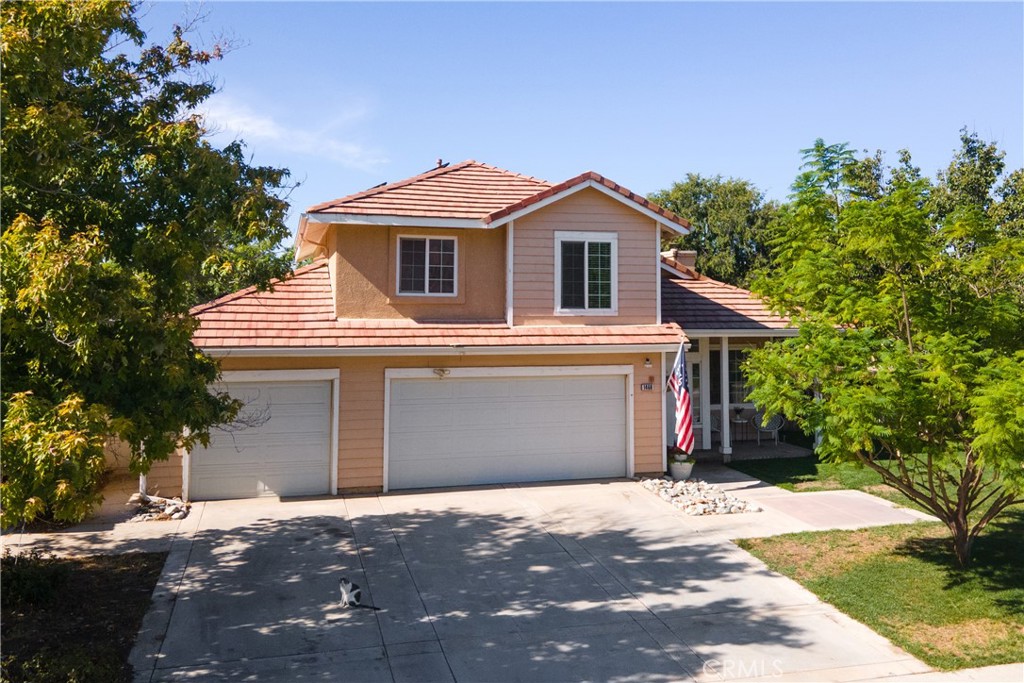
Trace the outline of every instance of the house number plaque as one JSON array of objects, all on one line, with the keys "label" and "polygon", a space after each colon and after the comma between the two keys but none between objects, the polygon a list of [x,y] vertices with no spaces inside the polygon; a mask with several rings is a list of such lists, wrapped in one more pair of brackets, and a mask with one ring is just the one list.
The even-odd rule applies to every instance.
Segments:
[{"label": "house number plaque", "polygon": [[651,383],[642,383],[640,386],[641,391],[653,391],[653,384]]}]

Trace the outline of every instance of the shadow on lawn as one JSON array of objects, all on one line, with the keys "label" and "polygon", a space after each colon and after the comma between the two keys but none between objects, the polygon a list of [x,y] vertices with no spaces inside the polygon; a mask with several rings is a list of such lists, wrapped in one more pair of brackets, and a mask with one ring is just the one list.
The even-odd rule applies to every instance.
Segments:
[{"label": "shadow on lawn", "polygon": [[956,564],[951,537],[945,534],[935,537],[917,537],[906,540],[897,550],[898,554],[917,558],[946,569],[948,577],[948,587],[976,581],[989,590],[1006,594],[995,601],[1018,614],[1024,615],[1024,542],[1024,506],[1016,506],[1004,511],[994,522],[988,525],[975,542],[972,554],[972,565],[966,569],[959,568]]},{"label": "shadow on lawn", "polygon": [[[388,647],[441,639],[452,672],[464,679],[667,681],[699,673],[703,662],[725,656],[738,643],[759,643],[798,652],[814,639],[787,617],[760,609],[773,598],[743,591],[753,572],[770,573],[727,544],[673,541],[686,532],[631,528],[620,519],[595,520],[589,531],[550,530],[525,515],[486,512],[458,507],[347,517],[341,500],[334,515],[320,501],[315,513],[203,529],[196,537],[158,666],[200,675],[214,661],[220,673],[237,661],[238,675],[264,665],[285,676],[297,657],[333,657],[340,652],[379,652],[360,666],[388,668]],[[337,582],[342,574],[357,581],[380,611],[340,609]],[[701,645],[699,657],[681,639]],[[351,669],[352,677],[367,676],[369,669]]]}]

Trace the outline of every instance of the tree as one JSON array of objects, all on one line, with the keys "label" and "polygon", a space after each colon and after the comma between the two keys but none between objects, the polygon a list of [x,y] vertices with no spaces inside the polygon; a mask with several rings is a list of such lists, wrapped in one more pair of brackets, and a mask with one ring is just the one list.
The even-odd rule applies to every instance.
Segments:
[{"label": "tree", "polygon": [[804,153],[806,170],[795,183],[792,203],[784,208],[771,236],[774,264],[755,282],[755,289],[776,309],[800,324],[800,335],[753,352],[745,368],[753,385],[752,400],[767,411],[782,413],[809,431],[821,431],[820,458],[830,461],[858,461],[880,474],[883,480],[942,520],[950,529],[957,562],[967,567],[975,538],[1004,508],[1024,500],[1024,241],[1020,232],[1022,173],[1014,172],[997,188],[1003,169],[1002,153],[973,134],[961,133],[962,148],[935,184],[922,177],[904,151],[897,167],[872,173],[872,158],[857,160],[845,145],[827,145],[820,140]]},{"label": "tree", "polygon": [[288,270],[287,258],[276,250],[289,231],[285,224],[284,170],[249,165],[240,141],[219,149],[208,143],[202,117],[194,109],[215,91],[204,68],[222,54],[219,48],[203,50],[192,47],[179,26],[167,46],[147,45],[135,17],[135,5],[121,0],[2,4],[4,76],[0,90],[2,113],[3,199],[1,211],[3,280],[0,295],[3,335],[2,360],[3,478],[0,487],[0,524],[6,527],[43,513],[59,520],[81,520],[96,500],[106,438],[114,435],[131,445],[131,470],[145,473],[152,461],[167,458],[175,448],[208,441],[210,426],[231,420],[239,406],[225,395],[212,395],[206,387],[217,377],[218,366],[190,343],[195,324],[188,314],[190,306],[211,295],[248,284],[265,285]]},{"label": "tree", "polygon": [[674,183],[670,188],[648,195],[650,200],[687,219],[693,226],[692,232],[664,246],[696,251],[696,269],[705,275],[737,286],[748,286],[751,273],[766,263],[768,248],[764,238],[767,225],[773,220],[778,209],[777,203],[771,201],[765,202],[763,194],[747,180],[717,176],[708,179],[697,174],[687,174],[685,181]]}]

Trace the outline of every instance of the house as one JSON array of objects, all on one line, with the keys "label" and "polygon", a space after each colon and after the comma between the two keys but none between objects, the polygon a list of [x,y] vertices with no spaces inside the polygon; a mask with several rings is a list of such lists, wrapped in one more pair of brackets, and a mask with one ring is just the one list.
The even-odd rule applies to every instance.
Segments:
[{"label": "house", "polygon": [[[385,491],[429,487],[662,474],[672,415],[666,416],[665,379],[681,340],[693,329],[691,361],[700,445],[710,449],[712,433],[701,420],[716,405],[710,371],[716,352],[727,359],[719,386],[734,386],[733,352],[753,340],[787,332],[784,323],[751,304],[750,294],[700,277],[679,253],[661,254],[662,240],[687,232],[688,222],[592,171],[557,184],[468,160],[311,207],[301,218],[296,240],[297,260],[313,259],[267,293],[247,288],[193,309],[200,323],[193,342],[222,362],[222,388],[245,403],[237,423],[214,431],[210,446],[153,467],[144,486],[197,499]],[[730,447],[729,424],[723,423],[719,440],[725,453]]]}]

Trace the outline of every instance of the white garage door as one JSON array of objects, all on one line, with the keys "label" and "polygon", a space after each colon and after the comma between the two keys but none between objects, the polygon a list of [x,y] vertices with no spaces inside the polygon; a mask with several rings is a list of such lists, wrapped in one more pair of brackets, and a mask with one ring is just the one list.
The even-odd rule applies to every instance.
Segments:
[{"label": "white garage door", "polygon": [[198,447],[190,454],[190,497],[195,500],[245,498],[269,495],[291,496],[329,493],[330,483],[330,417],[331,383],[326,381],[233,382],[220,385],[232,396],[246,403],[235,425],[214,429],[211,433],[211,442],[208,448]]},{"label": "white garage door", "polygon": [[623,375],[596,376],[392,379],[389,416],[388,471],[389,489],[625,476],[627,468],[626,379]]}]

